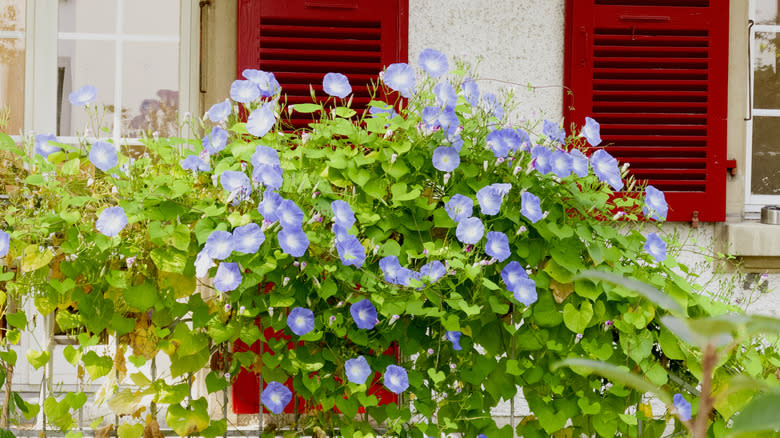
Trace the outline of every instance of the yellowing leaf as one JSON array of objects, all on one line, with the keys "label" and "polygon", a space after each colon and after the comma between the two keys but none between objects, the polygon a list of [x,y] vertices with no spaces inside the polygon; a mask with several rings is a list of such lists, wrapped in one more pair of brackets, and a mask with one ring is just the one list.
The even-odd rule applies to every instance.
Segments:
[{"label": "yellowing leaf", "polygon": [[34,245],[29,245],[24,249],[21,268],[22,272],[29,272],[34,271],[48,265],[54,257],[54,252],[46,248],[39,248],[38,245],[32,244]]}]

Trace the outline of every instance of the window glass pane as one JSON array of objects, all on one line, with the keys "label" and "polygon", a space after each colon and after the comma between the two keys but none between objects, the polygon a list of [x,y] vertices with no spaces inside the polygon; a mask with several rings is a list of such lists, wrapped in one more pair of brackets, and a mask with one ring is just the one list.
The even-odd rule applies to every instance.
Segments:
[{"label": "window glass pane", "polygon": [[[110,131],[113,125],[114,94],[115,72],[114,64],[115,54],[115,45],[114,41],[60,40],[58,44],[58,100],[57,117],[58,135],[70,136],[84,134],[88,126],[93,136],[96,129],[106,128]],[[97,88],[97,99],[90,105],[94,107],[96,103],[98,107],[98,114],[88,115],[84,108],[71,105],[67,95],[85,85],[90,85]]]},{"label": "window glass pane", "polygon": [[778,48],[778,43],[780,43],[780,33],[770,32],[756,32],[755,36],[753,61],[754,77],[754,107],[768,109],[780,108],[780,73],[778,69],[780,62]]},{"label": "window glass pane", "polygon": [[780,24],[778,20],[778,0],[754,0],[755,7],[754,12],[754,19],[757,24]]},{"label": "window glass pane", "polygon": [[142,34],[165,35],[178,38],[179,34],[180,14],[180,0],[138,0],[126,1],[124,2],[124,12],[123,16],[124,24],[124,33],[137,34]]},{"label": "window glass pane", "polygon": [[780,117],[762,117],[754,116],[753,121],[752,161],[751,190],[752,194],[767,195],[780,195]]},{"label": "window glass pane", "polygon": [[59,0],[59,19],[58,31],[63,32],[106,33],[114,33],[116,26],[116,0]]},{"label": "window glass pane", "polygon": [[25,49],[24,44],[25,16],[25,0],[0,0],[0,131],[12,134],[20,134],[23,129],[24,104]]},{"label": "window glass pane", "polygon": [[123,94],[123,124],[126,129],[125,136],[139,136],[143,132],[151,133],[156,132],[162,136],[175,135],[177,131],[178,117],[178,90],[179,64],[178,59],[179,49],[176,43],[128,43],[124,45]]}]

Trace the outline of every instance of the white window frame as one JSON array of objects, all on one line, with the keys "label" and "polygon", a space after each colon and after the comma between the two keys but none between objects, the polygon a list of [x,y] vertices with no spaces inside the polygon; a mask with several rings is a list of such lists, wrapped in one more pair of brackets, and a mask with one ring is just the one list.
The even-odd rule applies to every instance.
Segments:
[{"label": "white window frame", "polygon": [[[750,98],[748,105],[751,116],[746,121],[745,191],[745,213],[749,216],[753,216],[760,212],[761,208],[767,205],[780,205],[780,195],[761,195],[752,193],[752,156],[753,134],[753,117],[758,116],[767,117],[777,117],[780,124],[780,109],[758,109],[754,107],[754,92],[755,86],[754,67],[754,63],[757,51],[755,44],[755,34],[758,32],[780,33],[780,25],[775,25],[755,24],[750,28],[749,43],[751,46],[748,72],[749,76],[750,88],[748,91]],[[757,0],[749,0],[749,19],[755,19],[755,12],[757,4]]]}]

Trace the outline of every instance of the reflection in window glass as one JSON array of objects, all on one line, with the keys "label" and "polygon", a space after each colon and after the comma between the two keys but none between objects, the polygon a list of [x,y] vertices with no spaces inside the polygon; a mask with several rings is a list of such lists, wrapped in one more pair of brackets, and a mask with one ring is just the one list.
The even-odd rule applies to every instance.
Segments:
[{"label": "reflection in window glass", "polygon": [[116,0],[59,0],[59,17],[58,32],[107,33],[114,33],[116,30]]},{"label": "reflection in window glass", "polygon": [[758,24],[780,24],[778,20],[778,0],[754,0],[754,21]]},{"label": "reflection in window glass", "polygon": [[24,48],[25,0],[0,0],[0,132],[12,134],[20,134],[23,129],[24,104],[25,52]]},{"label": "reflection in window glass", "polygon": [[754,116],[753,123],[751,190],[752,194],[765,195],[780,195],[780,118]]},{"label": "reflection in window glass", "polygon": [[754,43],[755,53],[753,57],[754,81],[754,108],[775,109],[780,108],[780,73],[778,70],[778,43],[780,43],[780,33],[770,32],[756,32]]},{"label": "reflection in window glass", "polygon": [[[170,36],[178,38],[179,32],[180,2],[175,0],[135,0],[129,1],[125,0],[124,4],[123,25],[123,32],[130,34],[139,34],[162,35]],[[154,14],[149,12],[154,10]]]},{"label": "reflection in window glass", "polygon": [[[177,135],[178,129],[178,43],[126,43],[124,51],[124,61],[123,92],[124,96],[123,109],[128,116],[123,121],[124,126],[130,129],[128,135],[133,136],[156,132],[163,136]],[[148,78],[154,78],[153,82]]]}]

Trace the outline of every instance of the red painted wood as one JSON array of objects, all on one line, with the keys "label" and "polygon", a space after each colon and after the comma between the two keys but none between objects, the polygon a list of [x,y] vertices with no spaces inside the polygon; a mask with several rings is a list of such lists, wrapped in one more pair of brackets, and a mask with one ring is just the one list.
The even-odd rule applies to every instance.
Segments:
[{"label": "red painted wood", "polygon": [[587,115],[601,123],[602,146],[620,161],[631,163],[632,174],[664,191],[670,207],[668,221],[689,221],[697,210],[701,221],[725,221],[727,75],[728,69],[728,0],[567,0],[566,44],[564,81],[568,89],[564,96],[565,126],[582,126]]}]

